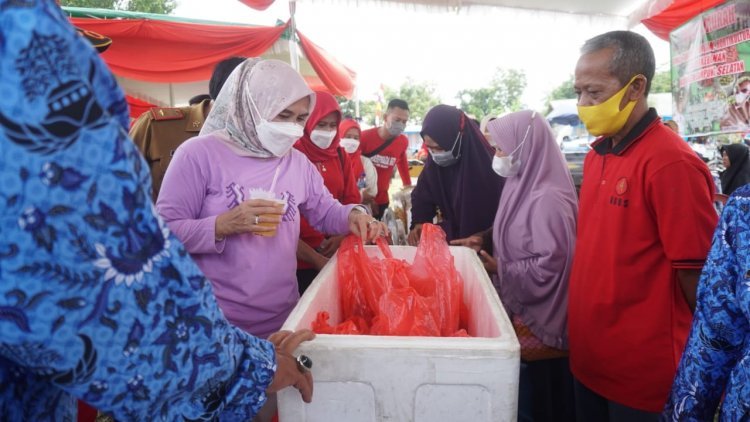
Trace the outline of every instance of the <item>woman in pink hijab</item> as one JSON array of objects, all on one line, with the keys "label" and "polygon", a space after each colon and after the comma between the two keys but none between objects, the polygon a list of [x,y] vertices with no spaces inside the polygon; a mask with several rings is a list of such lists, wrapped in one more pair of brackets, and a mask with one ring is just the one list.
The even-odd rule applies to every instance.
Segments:
[{"label": "woman in pink hijab", "polygon": [[[577,198],[573,182],[565,161],[549,126],[543,117],[531,111],[521,111],[504,116],[489,123],[488,128],[497,149],[492,166],[496,173],[505,178],[505,182],[493,228],[493,252],[491,257],[484,249],[480,252],[503,304],[510,315],[521,345],[522,368],[519,401],[519,420],[573,420],[572,380],[567,361],[567,313],[568,279],[574,251],[577,213]],[[476,235],[459,243],[477,248],[482,243]]]},{"label": "woman in pink hijab", "polygon": [[325,233],[338,234],[354,233],[370,240],[387,230],[366,213],[362,206],[341,204],[329,193],[317,168],[293,145],[303,134],[303,127],[317,99],[299,74],[285,62],[250,58],[237,67],[224,84],[198,137],[186,141],[176,151],[164,179],[156,207],[170,229],[180,240],[211,283],[221,309],[230,322],[253,335],[264,338],[279,330],[299,298],[296,274],[296,254],[300,232],[300,220],[303,215],[313,228]]}]

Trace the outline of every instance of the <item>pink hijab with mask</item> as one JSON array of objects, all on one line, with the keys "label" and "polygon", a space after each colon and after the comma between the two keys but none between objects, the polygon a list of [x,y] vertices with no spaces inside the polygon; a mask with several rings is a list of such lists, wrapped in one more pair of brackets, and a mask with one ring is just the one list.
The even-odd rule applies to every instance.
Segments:
[{"label": "pink hijab with mask", "polygon": [[498,262],[498,273],[493,279],[503,304],[513,316],[517,316],[544,345],[560,349],[568,349],[567,324],[568,280],[571,269],[575,242],[577,211],[577,198],[572,178],[549,125],[542,116],[527,110],[506,115],[489,123],[489,131],[498,148],[506,152],[514,151],[513,160],[521,160],[518,174],[506,179],[493,227],[494,255]]}]

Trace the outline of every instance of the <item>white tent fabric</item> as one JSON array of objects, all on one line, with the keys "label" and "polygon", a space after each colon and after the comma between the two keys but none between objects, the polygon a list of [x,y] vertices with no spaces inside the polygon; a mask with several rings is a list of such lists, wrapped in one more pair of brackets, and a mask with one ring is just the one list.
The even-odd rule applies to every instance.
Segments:
[{"label": "white tent fabric", "polygon": [[[375,2],[391,2],[439,8],[456,9],[469,8],[473,6],[487,6],[550,12],[562,14],[571,14],[618,18],[623,20],[628,28],[636,26],[641,20],[659,13],[671,4],[672,0],[533,0],[371,0]],[[331,0],[296,0],[304,2],[318,2]],[[356,2],[362,0],[349,0]]]}]

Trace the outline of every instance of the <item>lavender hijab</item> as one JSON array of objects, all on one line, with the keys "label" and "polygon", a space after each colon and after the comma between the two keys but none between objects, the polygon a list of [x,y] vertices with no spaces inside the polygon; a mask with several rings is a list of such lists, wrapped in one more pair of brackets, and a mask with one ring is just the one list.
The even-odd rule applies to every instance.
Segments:
[{"label": "lavender hijab", "polygon": [[475,124],[459,109],[446,105],[438,105],[430,110],[425,117],[421,133],[423,137],[428,135],[446,151],[451,150],[461,132],[461,142],[456,146],[454,156],[460,153],[459,162],[447,167],[438,166],[429,156],[412,194],[412,224],[432,222],[436,207],[442,211],[443,221],[440,225],[446,233],[448,241],[467,237],[490,228],[495,215],[502,188],[503,180],[492,171],[491,162],[494,150],[490,146]]},{"label": "lavender hijab", "polygon": [[577,211],[577,199],[572,179],[561,151],[547,122],[538,114],[532,119],[532,111],[521,111],[504,116],[489,123],[489,131],[500,150],[510,153],[521,143],[527,130],[528,134],[526,142],[512,157],[521,161],[519,174],[506,179],[493,230],[494,255],[498,262],[498,273],[493,280],[503,303],[512,315],[518,315],[526,326],[546,345],[560,349],[567,349],[567,318],[568,284],[575,243]]}]

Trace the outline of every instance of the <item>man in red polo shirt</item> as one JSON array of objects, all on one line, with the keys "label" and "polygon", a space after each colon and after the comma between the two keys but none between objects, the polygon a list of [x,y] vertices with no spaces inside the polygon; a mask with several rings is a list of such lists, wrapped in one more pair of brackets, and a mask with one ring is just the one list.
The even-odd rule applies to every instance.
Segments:
[{"label": "man in red polo shirt", "polygon": [[700,271],[709,249],[717,217],[712,205],[713,183],[708,168],[678,135],[662,124],[655,110],[648,107],[647,97],[655,69],[653,51],[643,36],[627,31],[613,31],[586,41],[575,71],[575,89],[578,95],[579,116],[593,135],[600,136],[585,160],[581,193],[577,245],[569,287],[569,332],[571,369],[576,379],[576,408],[578,421],[657,421],[667,398],[690,327]]},{"label": "man in red polo shirt", "polygon": [[405,101],[398,99],[393,99],[389,103],[385,113],[383,126],[363,131],[360,137],[362,155],[369,158],[376,169],[378,178],[378,192],[374,200],[377,206],[373,206],[373,213],[376,218],[380,218],[389,204],[388,189],[396,166],[397,166],[404,186],[411,186],[406,150],[408,146],[408,139],[403,133],[409,118],[409,110],[408,105]]}]

